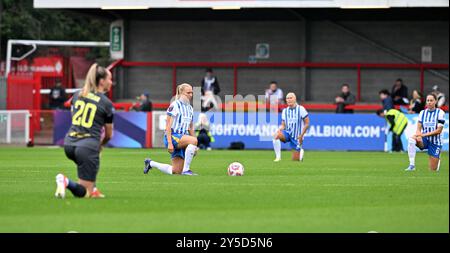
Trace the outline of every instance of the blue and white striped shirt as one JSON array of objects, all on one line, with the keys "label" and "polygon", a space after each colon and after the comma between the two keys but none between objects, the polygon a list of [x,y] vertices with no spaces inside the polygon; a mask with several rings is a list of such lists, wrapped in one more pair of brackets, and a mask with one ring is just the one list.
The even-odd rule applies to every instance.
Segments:
[{"label": "blue and white striped shirt", "polygon": [[189,103],[185,103],[180,100],[175,100],[175,101],[171,103],[171,104],[167,110],[167,115],[173,117],[173,120],[171,128],[172,129],[172,133],[183,134],[188,134],[189,132],[190,125],[193,119],[193,108]]},{"label": "blue and white striped shirt", "polygon": [[[427,133],[435,131],[439,126],[444,126],[445,122],[445,113],[442,109],[437,108],[433,110],[426,109],[421,111],[419,115],[419,119],[418,122],[422,124],[422,133]],[[442,139],[441,134],[437,135],[431,136],[426,137],[429,142],[433,144],[441,146],[442,144]]]},{"label": "blue and white striped shirt", "polygon": [[299,105],[297,105],[293,108],[288,107],[282,110],[282,121],[284,121],[285,125],[285,129],[289,134],[292,138],[297,139],[300,134],[301,134],[302,126],[302,122],[307,116],[308,118],[308,113],[304,107]]}]

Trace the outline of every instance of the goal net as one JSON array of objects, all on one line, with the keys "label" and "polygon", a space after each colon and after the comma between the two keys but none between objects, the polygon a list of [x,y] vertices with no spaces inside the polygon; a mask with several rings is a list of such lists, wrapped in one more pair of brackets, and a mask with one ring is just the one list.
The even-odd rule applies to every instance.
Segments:
[{"label": "goal net", "polygon": [[29,119],[30,115],[28,110],[0,110],[0,144],[27,144],[29,141],[30,122]]},{"label": "goal net", "polygon": [[[92,63],[96,62],[106,67],[111,61],[109,55],[109,42],[73,41],[8,40],[8,54],[3,73],[0,63],[0,74],[7,75],[6,104],[5,108],[9,110],[27,110],[31,113],[29,132],[29,139],[26,143],[32,145],[54,145],[54,140],[54,112],[62,110],[69,110],[66,103],[74,93],[80,90],[84,84],[86,75]],[[13,131],[7,131],[6,118],[1,132],[2,136],[0,143],[7,143],[12,140],[10,136],[6,141],[6,134],[14,135]]]}]

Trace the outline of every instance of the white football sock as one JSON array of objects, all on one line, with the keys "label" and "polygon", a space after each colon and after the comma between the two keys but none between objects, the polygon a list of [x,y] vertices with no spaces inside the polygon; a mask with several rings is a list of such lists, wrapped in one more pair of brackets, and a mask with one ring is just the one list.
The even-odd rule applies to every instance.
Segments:
[{"label": "white football sock", "polygon": [[436,171],[439,171],[440,169],[440,164],[441,160],[439,160]]},{"label": "white football sock", "polygon": [[412,138],[409,138],[408,141],[408,153],[410,165],[416,166],[415,165],[416,147],[416,140]]},{"label": "white football sock", "polygon": [[183,173],[189,170],[190,170],[190,165],[194,156],[196,151],[197,151],[197,146],[190,144],[186,147],[185,154],[185,156],[183,168]]},{"label": "white football sock", "polygon": [[300,150],[299,157],[299,161],[302,161],[304,156],[304,150],[302,147]]},{"label": "white football sock", "polygon": [[281,141],[278,139],[274,139],[273,141],[273,145],[276,157],[276,159],[281,159]]},{"label": "white football sock", "polygon": [[151,167],[155,167],[159,169],[162,172],[166,174],[172,175],[172,166],[167,164],[160,163],[153,161],[151,161],[150,164]]}]

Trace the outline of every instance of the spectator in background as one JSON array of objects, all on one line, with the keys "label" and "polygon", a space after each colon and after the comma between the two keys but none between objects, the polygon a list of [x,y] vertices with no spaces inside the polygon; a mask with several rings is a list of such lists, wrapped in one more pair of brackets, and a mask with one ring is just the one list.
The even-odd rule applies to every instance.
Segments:
[{"label": "spectator in background", "polygon": [[409,103],[408,96],[408,87],[403,84],[403,80],[399,78],[399,79],[396,80],[392,88],[391,95],[394,105],[406,105]]},{"label": "spectator in background", "polygon": [[394,108],[393,100],[391,96],[390,95],[389,91],[386,89],[382,89],[384,90],[379,91],[379,95],[382,102],[383,109],[386,113],[389,110]]},{"label": "spectator in background", "polygon": [[204,78],[202,79],[201,84],[201,91],[202,95],[205,95],[205,92],[210,91],[215,95],[219,94],[220,90],[220,88],[219,83],[217,77],[213,75],[213,71],[211,68],[207,68],[209,69],[206,69],[206,74]]},{"label": "spectator in background", "polygon": [[219,106],[215,97],[215,96],[212,91],[206,91],[204,95],[202,96],[201,97],[201,112],[205,112],[215,108],[219,108]]},{"label": "spectator in background", "polygon": [[202,79],[201,83],[202,105],[202,109],[201,107],[202,112],[206,111],[212,108],[217,108],[218,106],[217,102],[214,96],[218,94],[219,94],[220,90],[219,82],[216,76],[213,75],[213,70],[209,67],[206,71],[205,77]]},{"label": "spectator in background", "polygon": [[413,90],[412,97],[412,98],[410,101],[410,103],[408,113],[411,114],[420,113],[424,108],[424,103],[422,99],[423,96],[421,92],[417,90]]},{"label": "spectator in background", "polygon": [[62,86],[61,82],[59,81],[57,81],[55,85],[55,87],[51,88],[51,90],[49,96],[49,105],[50,109],[64,109],[64,103],[66,100],[66,95],[65,90]]},{"label": "spectator in background", "polygon": [[197,121],[194,126],[195,131],[196,131],[198,143],[198,147],[201,149],[211,150],[211,148],[210,143],[214,141],[213,137],[210,133],[210,123],[205,113],[200,113]]},{"label": "spectator in background", "polygon": [[265,96],[266,104],[275,105],[279,105],[284,103],[284,97],[283,92],[279,87],[278,89],[278,84],[276,81],[272,81],[271,83],[270,81],[269,90],[268,88],[265,92]]},{"label": "spectator in background", "polygon": [[149,93],[142,93],[141,95],[137,97],[138,101],[133,107],[133,109],[137,111],[148,112],[152,111],[152,103],[149,98]]},{"label": "spectator in background", "polygon": [[432,89],[433,90],[432,93],[436,95],[437,99],[436,107],[439,108],[445,105],[446,100],[445,95],[445,94],[440,91],[438,85],[434,85]]},{"label": "spectator in background", "polygon": [[386,112],[381,109],[377,111],[377,115],[386,119],[389,125],[389,131],[391,131],[393,135],[392,138],[392,151],[396,152],[400,152],[403,151],[403,147],[401,139],[401,137],[408,124],[408,120],[404,114],[398,110],[394,109],[391,109]]},{"label": "spectator in background", "polygon": [[355,104],[356,99],[355,97],[350,91],[349,85],[345,83],[345,84],[342,85],[341,90],[341,94],[335,98],[335,101],[337,105],[336,109],[336,113],[352,113],[355,111],[352,109],[346,109],[345,106]]}]

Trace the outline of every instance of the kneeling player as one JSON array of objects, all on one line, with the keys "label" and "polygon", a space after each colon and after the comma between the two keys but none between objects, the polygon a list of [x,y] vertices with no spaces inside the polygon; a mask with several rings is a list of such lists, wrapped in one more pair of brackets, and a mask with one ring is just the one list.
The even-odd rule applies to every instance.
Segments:
[{"label": "kneeling player", "polygon": [[[111,88],[112,82],[112,76],[110,71],[103,67],[93,64],[89,69],[84,86],[82,91],[73,95],[71,102],[72,120],[72,124],[64,142],[65,155],[77,165],[78,177],[78,183],[69,179],[61,173],[56,176],[57,189],[55,193],[55,197],[64,198],[66,188],[70,190],[75,197],[104,197],[95,186],[97,176],[99,168],[99,157],[102,147],[111,139],[113,130],[113,103],[103,94]],[[101,133],[103,126],[105,129],[105,137],[101,140]]]},{"label": "kneeling player", "polygon": [[440,163],[440,155],[443,141],[442,138],[442,133],[445,123],[445,112],[442,110],[436,107],[437,99],[436,95],[430,93],[426,98],[427,109],[423,110],[420,112],[415,135],[409,138],[408,149],[408,153],[410,164],[406,170],[407,171],[414,171],[415,167],[416,147],[422,150],[427,149],[429,157],[429,169],[432,171],[439,171]]},{"label": "kneeling player", "polygon": [[154,167],[167,174],[197,175],[190,170],[190,165],[194,156],[198,150],[197,145],[197,139],[193,127],[193,108],[190,103],[193,96],[193,90],[191,85],[185,83],[178,86],[176,90],[176,100],[171,104],[167,110],[167,114],[166,129],[164,137],[164,142],[168,150],[171,155],[172,165],[156,162],[148,158],[144,160],[144,174],[146,174]]},{"label": "kneeling player", "polygon": [[292,157],[293,160],[297,160],[303,161],[304,151],[302,147],[303,141],[304,136],[309,127],[310,122],[309,120],[308,113],[304,107],[297,104],[296,97],[295,93],[288,93],[286,96],[286,100],[288,107],[282,110],[282,123],[278,131],[274,136],[273,144],[276,157],[274,161],[277,162],[281,160],[281,141],[285,143],[289,142],[291,148],[295,150]]}]

